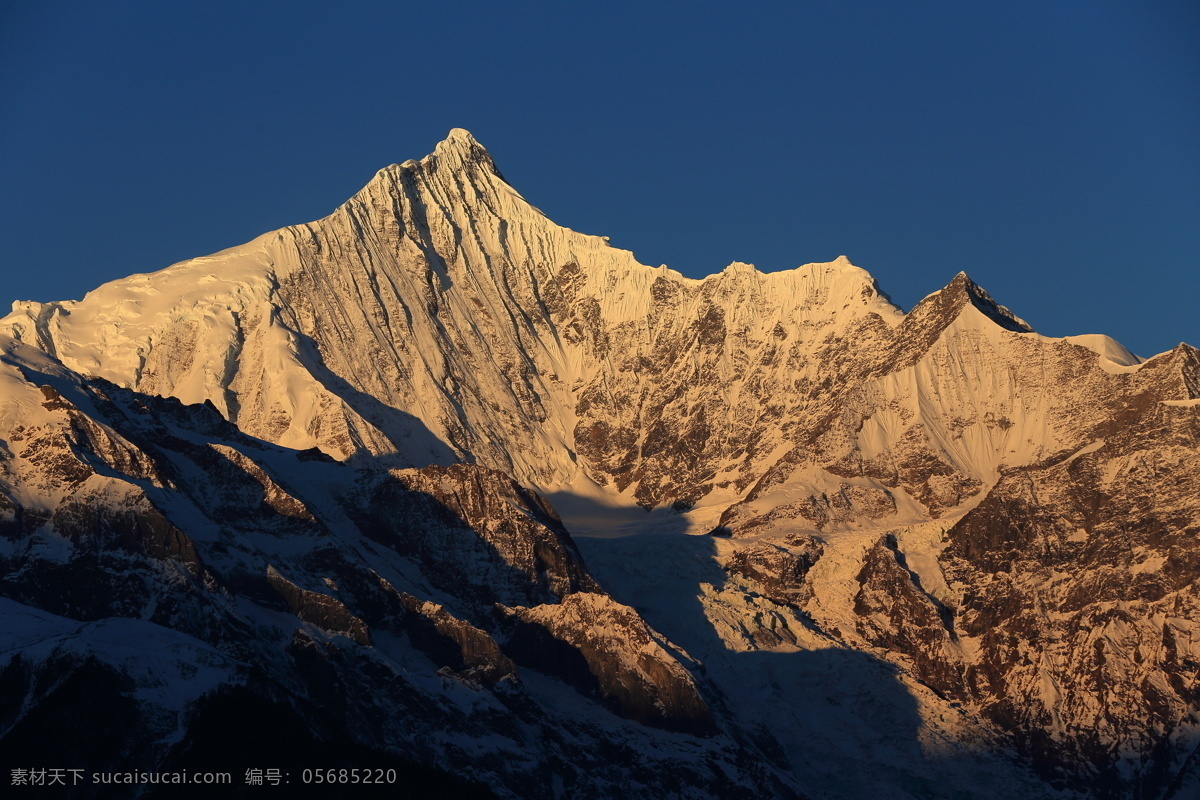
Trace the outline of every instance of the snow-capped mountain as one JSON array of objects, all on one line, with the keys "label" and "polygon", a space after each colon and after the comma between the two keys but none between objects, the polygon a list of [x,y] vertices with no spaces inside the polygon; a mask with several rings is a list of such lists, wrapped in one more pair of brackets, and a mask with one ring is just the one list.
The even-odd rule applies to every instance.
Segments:
[{"label": "snow-capped mountain", "polygon": [[[80,764],[163,769],[204,759],[310,766],[302,756],[335,748],[342,762],[401,765],[413,786],[503,797],[958,797],[1185,796],[1200,789],[1200,608],[1200,352],[1186,345],[1143,361],[1106,336],[1042,337],[963,274],[904,313],[846,257],[768,275],[740,262],[700,281],[637,263],[630,253],[554,224],[512,189],[471,134],[456,129],[426,158],[388,167],[332,214],[212,255],[103,285],[79,301],[17,304],[0,322],[0,582],[9,708],[0,717],[0,749],[30,758],[55,735],[71,697],[96,696],[96,713],[126,721],[76,743]],[[260,719],[235,749],[218,732],[243,725],[246,707]]]}]

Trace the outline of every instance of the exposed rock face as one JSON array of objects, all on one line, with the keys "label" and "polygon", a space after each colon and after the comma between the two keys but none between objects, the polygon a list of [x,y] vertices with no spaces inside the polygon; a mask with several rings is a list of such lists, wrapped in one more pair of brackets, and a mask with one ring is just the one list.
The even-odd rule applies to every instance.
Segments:
[{"label": "exposed rock face", "polygon": [[926,684],[956,700],[962,699],[962,669],[956,646],[952,612],[923,590],[919,577],[910,571],[894,537],[889,534],[868,550],[857,578],[860,588],[855,597],[854,611],[860,616],[858,631],[871,645],[909,657],[913,663],[913,672]]},{"label": "exposed rock face", "polygon": [[[1163,798],[1200,784],[1197,598],[1200,522],[1200,355],[1187,344],[1144,362],[1105,336],[1043,338],[963,274],[904,314],[846,258],[766,275],[741,262],[701,281],[638,264],[629,253],[551,223],[505,182],[484,148],[457,130],[428,157],[388,167],[328,218],[267,234],[243,246],[102,286],[79,302],[19,303],[0,323],[0,594],[13,631],[3,682],[29,701],[4,712],[0,739],[49,734],[56,694],[36,679],[105,692],[115,719],[156,720],[145,742],[116,738],[103,763],[172,764],[213,744],[206,727],[243,702],[277,727],[308,726],[301,748],[336,742],[363,758],[399,758],[423,781],[468,774],[499,796],[792,796],[839,792],[795,738],[814,734],[787,711],[801,702],[773,670],[819,677],[823,658],[900,690],[892,705],[922,758],[952,745],[955,759],[930,757],[903,778],[865,778],[858,791],[919,797],[986,787],[1024,797],[1058,790]],[[634,537],[590,540],[599,582],[545,493],[588,490],[601,510],[629,502],[650,510]],[[170,691],[155,693],[106,631],[126,626],[156,645]],[[634,553],[666,554],[683,550],[675,572],[646,576]],[[1014,747],[1011,782],[969,782]],[[703,539],[663,533],[688,527],[717,534]]]},{"label": "exposed rock face", "polygon": [[362,620],[353,615],[342,602],[323,593],[305,590],[287,580],[272,566],[267,567],[267,581],[284,600],[289,611],[303,622],[330,633],[346,636],[362,646],[371,644],[369,630]]},{"label": "exposed rock face", "polygon": [[400,600],[410,615],[402,626],[415,646],[425,652],[437,663],[458,677],[478,680],[492,686],[506,679],[515,681],[517,677],[515,665],[502,651],[494,639],[486,632],[449,614],[442,606],[428,601],[422,602],[404,593]]},{"label": "exposed rock face", "polygon": [[570,596],[563,603],[509,610],[516,623],[508,640],[516,658],[581,688],[598,693],[622,715],[656,727],[710,734],[714,729],[711,713],[693,679],[663,639],[651,630],[634,610],[601,594],[583,593]]},{"label": "exposed rock face", "polygon": [[1081,785],[1102,785],[1115,797],[1131,789],[1152,797],[1165,791],[1175,770],[1192,754],[1200,722],[1200,654],[1196,643],[1197,581],[1200,576],[1200,476],[1195,469],[1200,426],[1193,407],[1155,403],[1140,422],[1065,457],[1006,474],[982,502],[951,529],[943,561],[952,584],[961,594],[960,629],[978,644],[966,675],[967,687],[989,716],[1018,733],[1021,743],[1045,763],[1088,763],[1096,770]]},{"label": "exposed rock face", "polygon": [[459,597],[476,597],[480,602],[514,604],[555,602],[573,592],[596,589],[595,583],[583,569],[577,549],[551,506],[542,498],[495,470],[461,465],[413,470],[397,470],[360,481],[356,502],[348,510],[369,537],[419,561],[425,574],[442,590]]},{"label": "exposed rock face", "polygon": [[729,572],[757,582],[765,587],[767,596],[775,603],[800,607],[811,597],[811,587],[806,580],[808,572],[822,554],[822,548],[818,539],[810,536],[792,535],[785,540],[772,542],[762,542],[739,549],[726,561],[725,567]]}]

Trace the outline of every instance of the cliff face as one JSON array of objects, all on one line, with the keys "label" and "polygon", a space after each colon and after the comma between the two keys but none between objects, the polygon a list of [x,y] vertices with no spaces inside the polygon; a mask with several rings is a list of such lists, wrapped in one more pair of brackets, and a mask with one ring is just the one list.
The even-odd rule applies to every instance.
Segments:
[{"label": "cliff face", "polygon": [[[134,619],[166,644],[220,653],[209,684],[173,680],[172,714],[203,718],[217,691],[245,690],[329,738],[380,753],[410,752],[413,767],[475,775],[501,795],[532,796],[521,769],[603,796],[628,779],[647,789],[680,784],[726,794],[829,792],[786,709],[800,701],[776,681],[758,685],[763,657],[797,665],[801,653],[834,652],[872,659],[868,673],[916,698],[918,720],[897,725],[929,752],[952,745],[963,769],[930,758],[903,780],[979,788],[993,756],[1015,750],[1014,795],[1070,789],[1163,796],[1188,786],[1197,724],[1195,617],[1200,359],[1186,344],[1143,363],[1105,336],[1043,338],[963,274],[904,314],[846,258],[766,275],[740,262],[700,281],[641,264],[603,239],[556,227],[505,182],[485,149],[458,129],[427,158],[388,167],[328,218],[266,234],[240,247],[101,286],[79,302],[19,303],[0,323],[0,591],[35,629]],[[21,638],[11,675],[83,669],[91,680],[133,680],[86,624],[49,649]],[[639,753],[636,779],[608,773],[597,763],[631,748]],[[388,728],[367,699],[380,690],[384,708],[414,723],[405,733]],[[605,514],[622,505],[654,510],[619,530]],[[544,496],[554,492],[573,509],[564,522]],[[530,766],[535,738],[557,754]],[[465,743],[501,732],[482,756]],[[562,707],[557,686],[568,686],[576,706]],[[168,761],[188,749],[143,754]],[[764,700],[762,720],[745,710]]]}]

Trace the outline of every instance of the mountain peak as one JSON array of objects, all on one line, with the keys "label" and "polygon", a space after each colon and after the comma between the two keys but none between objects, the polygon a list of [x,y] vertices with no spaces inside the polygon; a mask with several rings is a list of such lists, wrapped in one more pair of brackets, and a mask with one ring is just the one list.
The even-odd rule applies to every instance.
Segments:
[{"label": "mountain peak", "polygon": [[448,133],[446,138],[449,140],[475,142],[476,141],[471,133],[465,129],[457,127],[453,127]]},{"label": "mountain peak", "polygon": [[996,302],[985,289],[972,280],[965,271],[960,271],[943,291],[955,295],[963,295],[967,301],[982,313],[1007,330],[1026,333],[1034,330],[1025,321],[1017,316],[1006,307]]},{"label": "mountain peak", "polygon": [[444,139],[436,145],[432,154],[421,161],[425,163],[430,158],[447,165],[454,170],[465,168],[471,165],[481,166],[503,179],[490,154],[473,136],[469,131],[461,128],[452,128]]},{"label": "mountain peak", "polygon": [[422,165],[427,166],[441,162],[447,163],[454,167],[460,167],[468,163],[484,164],[499,176],[499,173],[489,153],[474,137],[470,132],[462,128],[452,128],[443,140],[436,144],[432,153],[420,159],[409,159],[398,164],[393,164],[381,170],[379,175],[398,169],[415,169]]},{"label": "mountain peak", "polygon": [[[476,182],[481,176],[492,176],[507,184],[489,153],[474,137],[470,132],[462,128],[452,128],[443,140],[437,143],[432,152],[418,159],[409,159],[399,163],[394,163],[378,171],[374,176],[355,197],[360,199],[381,196],[398,197],[404,192],[405,174],[421,173],[448,188]],[[471,176],[457,178],[452,176]],[[491,178],[485,178],[485,184]]]},{"label": "mountain peak", "polygon": [[991,297],[989,293],[971,279],[966,272],[960,271],[946,286],[920,300],[906,316],[904,324],[908,330],[907,336],[910,341],[926,343],[913,352],[923,351],[923,347],[933,342],[942,331],[958,318],[967,307],[971,307],[1003,329],[1020,333],[1029,333],[1033,330],[1029,325]]},{"label": "mountain peak", "polygon": [[452,153],[467,157],[473,157],[479,154],[487,155],[487,150],[474,137],[469,131],[461,128],[452,128],[444,139],[435,146],[433,155],[443,157]]},{"label": "mountain peak", "polygon": [[444,140],[439,143],[438,147],[448,147],[479,148],[483,148],[468,130],[456,127],[451,129]]}]

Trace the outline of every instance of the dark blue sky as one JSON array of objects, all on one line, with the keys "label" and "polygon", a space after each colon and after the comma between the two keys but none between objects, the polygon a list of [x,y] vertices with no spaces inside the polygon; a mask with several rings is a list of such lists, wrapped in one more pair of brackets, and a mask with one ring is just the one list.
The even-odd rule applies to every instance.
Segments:
[{"label": "dark blue sky", "polygon": [[451,127],[467,127],[490,150],[511,184],[556,221],[697,277],[742,259],[769,271],[846,254],[906,308],[963,269],[1044,334],[1107,332],[1144,356],[1200,337],[1200,5],[1193,0],[807,3],[569,3],[55,2],[8,0],[0,12],[0,299],[74,299],[100,283],[241,243],[267,230],[324,216],[387,164],[427,154]]}]

